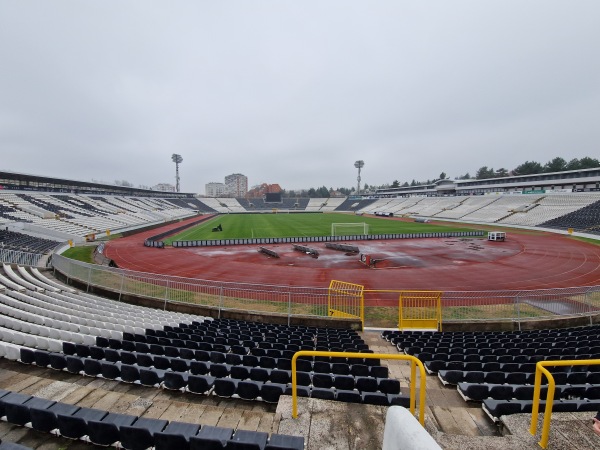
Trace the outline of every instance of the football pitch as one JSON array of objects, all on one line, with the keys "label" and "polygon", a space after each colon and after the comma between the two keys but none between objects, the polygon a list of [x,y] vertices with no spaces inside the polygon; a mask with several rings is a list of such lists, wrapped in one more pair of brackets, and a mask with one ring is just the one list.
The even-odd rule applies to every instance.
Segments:
[{"label": "football pitch", "polygon": [[[264,238],[277,237],[300,237],[331,236],[332,223],[355,224],[367,223],[370,235],[381,234],[442,232],[453,231],[470,231],[466,228],[424,223],[406,222],[404,221],[337,213],[318,214],[312,213],[283,213],[279,214],[234,214],[220,215],[208,221],[165,239],[165,244],[169,245],[174,241],[222,239]],[[337,230],[337,235],[356,235],[363,234],[363,228],[358,225],[353,227],[346,227]],[[212,231],[220,225],[222,231]]]}]

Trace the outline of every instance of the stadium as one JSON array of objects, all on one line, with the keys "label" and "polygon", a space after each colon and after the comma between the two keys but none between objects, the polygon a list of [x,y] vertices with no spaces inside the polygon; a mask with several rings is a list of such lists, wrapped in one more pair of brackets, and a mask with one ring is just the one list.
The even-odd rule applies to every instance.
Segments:
[{"label": "stadium", "polygon": [[[401,441],[404,448],[538,448],[537,441],[550,448],[597,448],[589,420],[600,408],[600,358],[598,312],[600,305],[600,169],[586,169],[562,173],[437,183],[432,185],[381,190],[372,196],[336,198],[208,198],[5,172],[0,173],[1,344],[0,405],[2,441],[27,448],[116,445],[125,448],[222,448],[249,449],[382,448]],[[529,430],[550,404],[553,419]],[[546,362],[552,380],[541,377],[539,362]],[[92,260],[85,263],[72,255],[85,250]]]}]

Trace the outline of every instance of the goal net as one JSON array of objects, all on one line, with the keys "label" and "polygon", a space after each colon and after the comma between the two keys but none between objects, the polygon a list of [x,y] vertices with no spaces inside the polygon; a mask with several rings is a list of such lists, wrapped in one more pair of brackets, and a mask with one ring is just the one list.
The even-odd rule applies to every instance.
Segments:
[{"label": "goal net", "polygon": [[369,235],[369,225],[364,222],[359,223],[331,223],[331,236],[336,236],[359,235]]}]

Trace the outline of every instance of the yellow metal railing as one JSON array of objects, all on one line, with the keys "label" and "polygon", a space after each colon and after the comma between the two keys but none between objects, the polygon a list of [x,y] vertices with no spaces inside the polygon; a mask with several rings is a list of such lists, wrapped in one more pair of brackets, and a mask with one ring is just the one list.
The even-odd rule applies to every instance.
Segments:
[{"label": "yellow metal railing", "polygon": [[419,366],[420,376],[419,399],[419,422],[424,426],[425,403],[426,393],[426,373],[422,362],[417,358],[411,355],[393,354],[360,353],[356,352],[334,352],[305,350],[294,353],[291,364],[292,380],[292,417],[297,419],[297,384],[296,363],[299,356],[321,356],[330,357],[353,358],[405,360],[411,362],[410,394],[410,410],[411,414],[415,415],[416,397],[416,367]]},{"label": "yellow metal railing", "polygon": [[364,329],[364,286],[352,283],[345,282],[337,280],[331,280],[328,291],[328,316],[346,318],[359,318],[361,321],[361,330]]},{"label": "yellow metal railing", "polygon": [[600,359],[592,359],[590,360],[571,360],[549,361],[541,361],[537,362],[536,367],[533,402],[532,407],[532,419],[530,429],[530,433],[535,436],[537,430],[542,374],[545,375],[548,381],[548,386],[542,431],[539,445],[543,448],[547,448],[549,438],[550,424],[556,384],[552,375],[545,366],[561,366],[600,365]]}]

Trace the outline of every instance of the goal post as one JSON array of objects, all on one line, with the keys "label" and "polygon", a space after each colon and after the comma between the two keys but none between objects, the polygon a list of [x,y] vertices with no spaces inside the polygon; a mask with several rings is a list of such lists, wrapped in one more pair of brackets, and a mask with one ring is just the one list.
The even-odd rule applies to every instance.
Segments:
[{"label": "goal post", "polygon": [[369,235],[369,225],[363,221],[359,223],[331,223],[331,236],[361,235]]},{"label": "goal post", "polygon": [[399,320],[398,326],[401,331],[408,329],[434,329],[442,332],[442,318],[441,301],[443,292],[439,291],[401,291],[399,297]]},{"label": "goal post", "polygon": [[327,312],[329,317],[352,318],[359,318],[361,321],[361,329],[364,329],[364,286],[356,284],[335,280],[331,280],[328,291],[328,307]]}]

